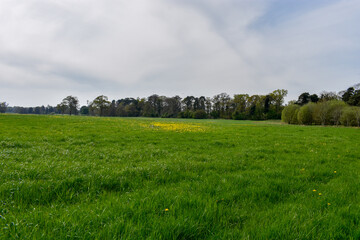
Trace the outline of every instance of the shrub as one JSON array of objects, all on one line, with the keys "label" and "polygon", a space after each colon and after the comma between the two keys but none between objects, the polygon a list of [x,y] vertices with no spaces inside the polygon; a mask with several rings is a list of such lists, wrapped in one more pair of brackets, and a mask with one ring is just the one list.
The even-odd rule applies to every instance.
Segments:
[{"label": "shrub", "polygon": [[247,116],[245,112],[241,112],[237,110],[233,112],[232,117],[234,120],[243,120],[247,119]]},{"label": "shrub", "polygon": [[297,108],[292,116],[291,121],[290,123],[293,124],[299,124],[297,116],[300,109],[300,108],[301,107]]},{"label": "shrub", "polygon": [[193,118],[193,112],[188,110],[187,111],[181,112],[179,113],[179,117],[182,118]]},{"label": "shrub", "polygon": [[203,110],[196,110],[193,115],[193,118],[198,119],[206,119],[207,117],[207,113]]},{"label": "shrub", "polygon": [[343,111],[340,120],[342,125],[347,126],[355,126],[356,124],[356,118],[355,114],[356,112],[355,108],[357,107],[346,107]]},{"label": "shrub", "polygon": [[297,109],[298,110],[300,107],[300,106],[295,104],[291,104],[287,106],[286,106],[282,112],[282,116],[281,117],[282,121],[287,123],[290,124],[295,121],[294,117]]},{"label": "shrub", "polygon": [[354,111],[356,122],[358,127],[360,127],[360,107],[354,107]]},{"label": "shrub", "polygon": [[333,101],[329,101],[329,119],[331,123],[331,124],[338,125],[340,124],[340,120],[342,113],[343,109],[346,107],[346,103],[344,101],[338,100],[331,100]]},{"label": "shrub", "polygon": [[321,124],[321,125],[325,125],[330,124],[330,117],[329,115],[330,111],[330,106],[329,101],[325,101],[323,102],[317,103],[315,108],[314,109],[314,115],[313,115],[315,122]]},{"label": "shrub", "polygon": [[316,106],[316,104],[311,102],[301,107],[298,112],[297,116],[298,122],[299,124],[310,125],[314,122],[313,119],[314,110]]}]

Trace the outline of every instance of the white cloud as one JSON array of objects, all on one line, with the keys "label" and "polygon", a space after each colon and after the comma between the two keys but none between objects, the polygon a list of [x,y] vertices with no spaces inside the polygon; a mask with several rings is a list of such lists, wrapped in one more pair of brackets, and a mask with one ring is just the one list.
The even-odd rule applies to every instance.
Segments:
[{"label": "white cloud", "polygon": [[[211,96],[224,91],[230,94],[244,92],[264,94],[277,88],[288,88],[292,98],[305,90],[315,92],[332,87],[336,90],[352,84],[358,77],[355,67],[338,64],[352,58],[359,61],[353,54],[358,52],[359,31],[353,27],[356,21],[360,20],[358,16],[360,5],[357,1],[341,1],[295,15],[289,14],[286,22],[256,29],[253,24],[268,11],[273,1],[263,1],[205,0],[191,1],[141,0],[127,1],[106,0],[102,1],[88,0],[71,1],[67,0],[1,0],[0,5],[0,78],[0,97],[14,105],[28,105],[55,104],[68,94],[77,95],[84,103],[100,94],[105,94],[112,98],[147,96],[153,93],[168,95],[187,94]],[[37,92],[37,97],[23,96],[24,92]],[[337,82],[338,77],[343,77],[343,82]]]}]

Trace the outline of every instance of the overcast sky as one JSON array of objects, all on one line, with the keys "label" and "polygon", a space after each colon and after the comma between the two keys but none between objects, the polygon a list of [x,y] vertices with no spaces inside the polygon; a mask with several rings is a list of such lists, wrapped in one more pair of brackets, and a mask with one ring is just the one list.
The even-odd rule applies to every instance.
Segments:
[{"label": "overcast sky", "polygon": [[111,100],[127,97],[146,97],[154,93],[169,96],[180,95],[211,96],[223,92],[231,93],[265,94],[279,88],[289,90],[288,100],[295,99],[301,92],[319,93],[323,90],[338,91],[360,82],[360,0],[169,0],[0,0],[0,101],[6,101],[12,106],[55,105],[68,95],[76,95],[82,105],[100,95],[107,95]]}]

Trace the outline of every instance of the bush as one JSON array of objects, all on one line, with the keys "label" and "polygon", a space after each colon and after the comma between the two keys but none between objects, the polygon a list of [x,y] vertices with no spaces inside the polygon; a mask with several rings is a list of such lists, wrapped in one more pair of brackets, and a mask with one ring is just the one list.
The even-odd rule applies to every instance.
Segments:
[{"label": "bush", "polygon": [[331,124],[338,125],[340,124],[340,120],[342,113],[343,109],[346,107],[346,103],[344,101],[338,100],[331,100],[333,101],[329,101],[329,117]]},{"label": "bush", "polygon": [[354,107],[354,111],[356,122],[358,127],[360,127],[360,107]]},{"label": "bush", "polygon": [[343,111],[340,120],[342,125],[347,126],[355,126],[356,123],[355,112],[353,107],[346,107]]},{"label": "bush", "polygon": [[323,102],[317,103],[315,108],[314,109],[314,113],[313,117],[315,121],[315,123],[323,125],[327,125],[330,124],[330,106],[329,101],[325,101]]},{"label": "bush", "polygon": [[247,118],[247,116],[245,112],[241,112],[237,110],[233,112],[232,117],[234,120],[246,120]]},{"label": "bush", "polygon": [[282,116],[281,117],[282,121],[287,123],[290,124],[294,122],[296,117],[296,123],[297,121],[297,115],[295,118],[296,110],[297,110],[301,107],[300,106],[295,104],[291,104],[287,106],[286,106],[282,112]]},{"label": "bush", "polygon": [[193,115],[193,118],[198,119],[206,119],[207,117],[207,113],[203,110],[196,110]]},{"label": "bush", "polygon": [[297,116],[298,122],[299,124],[310,125],[314,122],[313,119],[314,110],[316,106],[316,104],[311,102],[301,107],[298,112]]},{"label": "bush", "polygon": [[182,118],[193,118],[194,113],[192,111],[186,110],[188,111],[181,112],[179,113],[179,117]]}]

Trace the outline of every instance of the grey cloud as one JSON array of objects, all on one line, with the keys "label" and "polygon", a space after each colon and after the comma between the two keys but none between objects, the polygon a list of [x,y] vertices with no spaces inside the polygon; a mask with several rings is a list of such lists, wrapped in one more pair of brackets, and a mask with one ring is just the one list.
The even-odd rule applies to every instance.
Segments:
[{"label": "grey cloud", "polygon": [[55,104],[68,94],[77,95],[83,104],[102,93],[112,98],[147,96],[153,93],[167,95],[213,95],[220,92],[237,93],[264,94],[278,88],[289,89],[289,100],[304,91],[338,90],[359,81],[359,44],[360,31],[353,27],[360,20],[358,15],[360,4],[357,0],[340,1],[318,4],[313,8],[305,7],[293,14],[288,14],[275,24],[267,24],[276,13],[273,5],[281,5],[283,1],[247,0],[202,0],[190,1],[140,0],[128,1],[106,0],[102,1],[90,0],[71,1],[67,0],[2,0],[0,6],[0,101],[7,101],[12,105],[38,105]]}]

